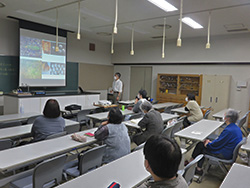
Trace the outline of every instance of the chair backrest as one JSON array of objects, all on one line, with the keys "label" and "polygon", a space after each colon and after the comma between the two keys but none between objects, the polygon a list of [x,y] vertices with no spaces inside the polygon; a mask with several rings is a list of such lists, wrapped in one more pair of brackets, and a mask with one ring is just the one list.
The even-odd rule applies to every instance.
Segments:
[{"label": "chair backrest", "polygon": [[193,178],[195,174],[195,169],[198,162],[203,158],[203,154],[201,154],[199,155],[184,168],[184,172],[183,176],[189,186],[192,182]]},{"label": "chair backrest", "polygon": [[174,138],[174,134],[182,129],[183,125],[183,118],[182,120],[178,120],[173,127],[171,134],[171,138]]},{"label": "chair backrest", "polygon": [[77,121],[81,123],[86,123],[89,119],[86,115],[90,114],[91,110],[82,110],[78,112],[77,115]]},{"label": "chair backrest", "polygon": [[248,112],[239,120],[238,127],[241,127],[239,128],[243,127],[243,126],[246,122],[246,120],[248,116],[249,112]]},{"label": "chair backrest", "polygon": [[12,147],[12,140],[10,139],[4,139],[0,140],[0,151],[3,150],[8,149]]},{"label": "chair backrest", "polygon": [[29,117],[27,120],[27,124],[33,124],[36,118],[40,116],[43,116],[41,115],[37,115],[35,116]]},{"label": "chair backrest", "polygon": [[137,151],[143,148],[145,144],[145,142],[136,147],[133,151]]},{"label": "chair backrest", "polygon": [[44,161],[36,166],[33,173],[33,187],[36,188],[43,188],[44,184],[54,180],[54,184],[57,185],[62,181],[62,177],[63,167],[66,160],[66,154],[59,156]]},{"label": "chair backrest", "polygon": [[167,127],[163,130],[161,134],[162,134],[170,138],[172,138],[171,135],[172,137],[172,133],[173,127],[176,125],[171,125],[173,126]]},{"label": "chair backrest", "polygon": [[129,120],[141,118],[143,115],[142,113],[135,113],[137,114],[132,114],[129,118]]},{"label": "chair backrest", "polygon": [[208,119],[209,113],[210,115],[211,110],[207,110],[204,115],[203,119]]},{"label": "chair backrest", "polygon": [[80,130],[80,124],[79,123],[74,125],[68,126],[67,127],[66,125],[65,130],[67,134],[71,134],[77,132],[81,131]]},{"label": "chair backrest", "polygon": [[242,141],[238,143],[234,149],[233,154],[232,162],[233,164],[236,160],[237,159],[240,147],[244,144],[246,144],[247,138],[245,137],[243,137]]},{"label": "chair backrest", "polygon": [[106,149],[106,145],[103,145],[96,147],[89,150],[84,153],[82,153],[80,157],[79,168],[80,174],[84,174],[85,173],[89,170],[93,168],[95,168],[101,166],[102,162],[102,159]]},{"label": "chair backrest", "polygon": [[171,106],[169,106],[164,109],[164,113],[168,113],[171,114],[171,109],[173,109],[173,107]]},{"label": "chair backrest", "polygon": [[22,122],[19,120],[15,120],[17,121],[12,121],[4,122],[0,123],[0,130],[2,128],[6,128],[18,126],[22,125]]},{"label": "chair backrest", "polygon": [[47,136],[46,139],[46,140],[51,139],[52,139],[62,136],[66,135],[66,131],[61,132],[57,133]]}]

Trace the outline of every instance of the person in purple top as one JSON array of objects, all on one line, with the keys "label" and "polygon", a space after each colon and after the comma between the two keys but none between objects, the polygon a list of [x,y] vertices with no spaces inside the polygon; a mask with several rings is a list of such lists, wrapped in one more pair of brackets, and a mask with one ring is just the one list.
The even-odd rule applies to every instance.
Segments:
[{"label": "person in purple top", "polygon": [[[242,140],[242,133],[240,128],[235,124],[239,117],[238,112],[234,110],[231,109],[226,112],[224,119],[225,123],[227,126],[219,136],[218,138],[213,141],[208,140],[208,139],[203,142],[198,143],[195,148],[192,154],[192,160],[197,156],[200,154],[208,154],[219,158],[226,159],[232,159],[234,149],[238,143]],[[196,174],[201,175],[202,175],[203,171],[202,170],[202,165],[204,161],[204,159],[203,159],[198,162],[198,164],[196,170]]]}]

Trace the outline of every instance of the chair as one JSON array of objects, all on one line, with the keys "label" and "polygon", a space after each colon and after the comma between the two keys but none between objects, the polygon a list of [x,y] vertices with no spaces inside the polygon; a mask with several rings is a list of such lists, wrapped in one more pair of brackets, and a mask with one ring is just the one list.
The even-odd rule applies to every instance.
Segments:
[{"label": "chair", "polygon": [[239,121],[237,124],[238,126],[239,127],[245,131],[243,132],[242,130],[243,135],[246,136],[248,135],[248,131],[245,129],[244,125],[246,122],[248,115],[250,111],[248,111]]},{"label": "chair", "polygon": [[184,107],[182,106],[185,104],[182,103],[177,105],[176,104],[176,108]]},{"label": "chair", "polygon": [[42,115],[36,115],[38,116],[33,116],[28,118],[27,120],[27,124],[33,124],[36,118]]},{"label": "chair", "polygon": [[0,151],[3,150],[11,148],[13,143],[11,139],[3,139],[1,140],[0,141]]},{"label": "chair", "polygon": [[72,161],[66,164],[64,168],[64,173],[65,173],[70,176],[75,177],[76,177],[85,173],[94,168],[96,168],[102,165],[102,160],[104,153],[106,149],[106,145],[103,145],[96,147],[89,150],[85,152],[80,154],[79,164],[77,160],[73,161]]},{"label": "chair", "polygon": [[57,133],[47,136],[45,140],[53,139],[59,137],[66,135],[66,131],[61,132]]},{"label": "chair", "polygon": [[173,107],[171,106],[169,106],[164,109],[164,113],[172,114],[171,113],[171,109],[173,109]]},{"label": "chair", "polygon": [[189,186],[192,182],[195,174],[195,170],[198,162],[202,159],[204,155],[202,154],[199,155],[192,161],[187,165],[181,173],[184,178],[186,181]]},{"label": "chair", "polygon": [[244,144],[245,144],[247,139],[244,137],[241,142],[238,143],[234,149],[233,154],[233,155],[232,159],[226,160],[228,159],[223,159],[219,158],[209,155],[204,155],[204,156],[207,161],[207,163],[204,170],[203,175],[199,178],[198,182],[200,183],[205,175],[208,171],[212,164],[213,165],[219,166],[222,171],[226,174],[228,173],[228,170],[226,166],[224,165],[231,165],[236,161],[239,151],[240,147]]},{"label": "chair", "polygon": [[183,118],[182,120],[178,120],[173,127],[171,134],[171,138],[174,139],[174,134],[182,129],[183,125]]},{"label": "chair", "polygon": [[132,152],[137,151],[141,149],[144,148],[145,142],[141,144],[132,150],[134,151]]},{"label": "chair", "polygon": [[162,134],[170,138],[172,138],[172,133],[173,127],[176,125],[172,125],[172,126],[167,127],[163,130],[161,134]]},{"label": "chair", "polygon": [[0,130],[2,128],[6,128],[18,126],[22,125],[22,122],[18,120],[16,121],[12,121],[4,122],[0,123]]},{"label": "chair", "polygon": [[211,110],[207,110],[204,115],[203,119],[208,119],[208,117],[211,112]]},{"label": "chair", "polygon": [[79,132],[80,128],[80,124],[74,124],[76,125],[67,126],[66,125],[65,130],[67,134],[71,134],[77,132]]},{"label": "chair", "polygon": [[39,164],[34,168],[33,174],[24,178],[11,182],[10,185],[11,188],[15,188],[32,187],[37,188],[52,187],[61,183],[62,179],[63,166],[65,162],[66,158],[66,155],[60,155],[62,156],[58,156],[51,159],[46,160]]},{"label": "chair", "polygon": [[89,120],[89,119],[86,115],[90,114],[91,110],[87,109],[88,110],[82,110],[77,113],[77,120],[80,124],[80,128],[81,127],[84,125],[87,125],[85,126],[89,127],[89,122],[88,124]]}]

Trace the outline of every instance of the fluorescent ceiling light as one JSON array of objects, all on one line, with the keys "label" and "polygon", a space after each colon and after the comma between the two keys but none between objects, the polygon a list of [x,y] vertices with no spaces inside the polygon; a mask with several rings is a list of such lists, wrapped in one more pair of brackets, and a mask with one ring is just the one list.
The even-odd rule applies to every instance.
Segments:
[{"label": "fluorescent ceiling light", "polygon": [[204,27],[189,17],[184,17],[182,20],[182,22],[188,25],[194,29],[200,29]]},{"label": "fluorescent ceiling light", "polygon": [[178,10],[178,9],[166,1],[164,0],[147,0],[150,2],[154,4],[160,8],[167,12],[174,11]]}]

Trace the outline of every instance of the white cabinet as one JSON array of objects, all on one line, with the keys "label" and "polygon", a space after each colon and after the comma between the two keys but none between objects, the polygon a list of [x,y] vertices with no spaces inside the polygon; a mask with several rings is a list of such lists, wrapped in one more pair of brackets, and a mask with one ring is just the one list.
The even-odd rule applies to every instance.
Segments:
[{"label": "white cabinet", "polygon": [[31,112],[38,113],[42,113],[47,100],[50,99],[56,99],[59,103],[61,109],[64,109],[66,105],[76,104],[81,105],[83,109],[88,107],[93,106],[93,103],[97,103],[99,100],[100,95],[98,94],[92,94],[88,95],[75,95],[55,96],[49,96],[51,97],[46,96],[28,97],[24,97],[8,96],[4,96],[4,114],[13,114],[20,113],[21,107],[22,105],[22,109],[23,113],[27,113]]},{"label": "white cabinet", "polygon": [[201,104],[203,106],[209,107],[210,105],[214,110],[210,113],[213,114],[226,108],[228,108],[229,104],[230,87],[231,77],[230,75],[203,75],[202,97]]}]

